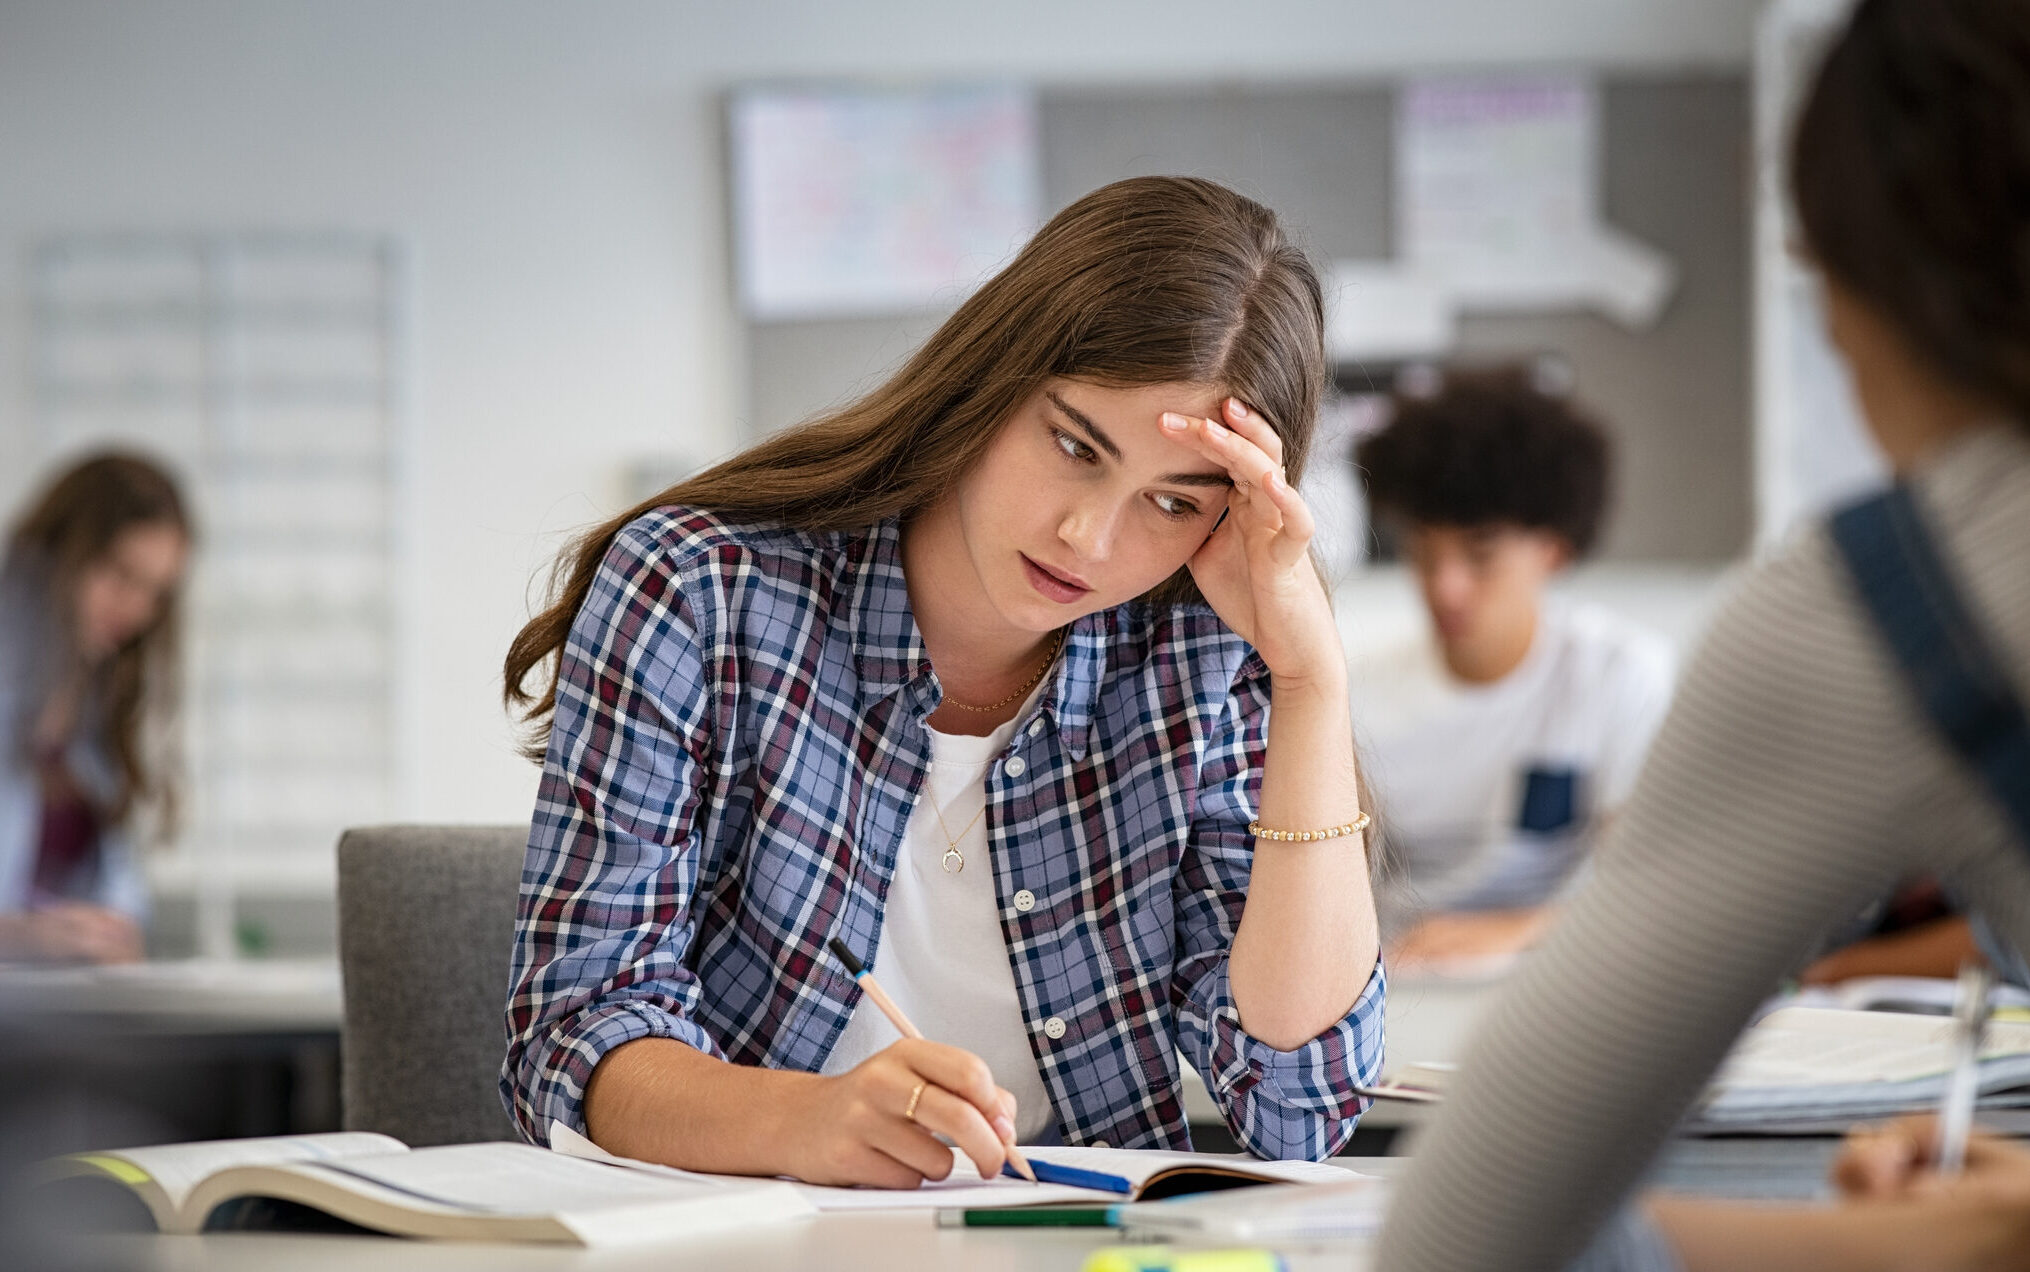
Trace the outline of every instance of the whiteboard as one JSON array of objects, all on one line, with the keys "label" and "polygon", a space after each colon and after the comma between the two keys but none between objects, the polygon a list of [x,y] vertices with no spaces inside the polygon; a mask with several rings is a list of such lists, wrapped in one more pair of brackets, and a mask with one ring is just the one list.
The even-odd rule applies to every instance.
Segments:
[{"label": "whiteboard", "polygon": [[1008,259],[1037,228],[1042,199],[1037,114],[1033,93],[1017,88],[969,87],[910,90],[755,88],[734,93],[729,112],[737,266],[740,300],[748,318],[764,321],[893,313],[952,303]]}]

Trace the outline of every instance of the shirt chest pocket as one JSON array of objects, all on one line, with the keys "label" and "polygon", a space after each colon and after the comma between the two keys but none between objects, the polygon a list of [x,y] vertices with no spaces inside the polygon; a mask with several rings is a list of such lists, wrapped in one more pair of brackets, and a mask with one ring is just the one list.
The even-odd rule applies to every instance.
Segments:
[{"label": "shirt chest pocket", "polygon": [[1111,963],[1122,973],[1140,976],[1161,976],[1167,974],[1174,960],[1174,901],[1170,890],[1163,886],[1151,886],[1134,895],[1114,911],[1110,921],[1105,922],[1099,935]]},{"label": "shirt chest pocket", "polygon": [[1571,766],[1537,765],[1528,768],[1521,774],[1521,791],[1514,829],[1530,834],[1549,835],[1573,829],[1580,819],[1581,774]]},{"label": "shirt chest pocket", "polygon": [[815,908],[836,886],[845,873],[829,860],[844,849],[842,845],[808,844],[789,834],[764,831],[752,839],[745,858],[741,894],[742,908],[776,932],[793,933],[811,925]]}]

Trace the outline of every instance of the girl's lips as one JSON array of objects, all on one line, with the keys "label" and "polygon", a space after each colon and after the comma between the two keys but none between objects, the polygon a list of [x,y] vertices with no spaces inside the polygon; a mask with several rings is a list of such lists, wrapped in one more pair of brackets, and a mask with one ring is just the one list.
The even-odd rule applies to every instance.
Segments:
[{"label": "girl's lips", "polygon": [[1024,554],[1020,553],[1029,582],[1035,589],[1047,598],[1058,603],[1072,603],[1085,595],[1092,589],[1068,581],[1043,568]]}]

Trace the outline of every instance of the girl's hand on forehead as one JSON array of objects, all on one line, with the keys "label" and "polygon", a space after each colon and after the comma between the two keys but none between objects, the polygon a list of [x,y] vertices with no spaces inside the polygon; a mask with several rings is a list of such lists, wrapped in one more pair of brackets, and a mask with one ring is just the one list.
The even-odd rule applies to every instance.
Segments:
[{"label": "girl's hand on forehead", "polygon": [[1165,413],[1159,423],[1166,437],[1223,466],[1234,482],[1224,520],[1188,562],[1201,592],[1226,624],[1254,646],[1279,681],[1343,680],[1343,655],[1327,592],[1308,555],[1315,524],[1308,507],[1283,474],[1283,441],[1267,421],[1236,398],[1226,398],[1216,419]]}]

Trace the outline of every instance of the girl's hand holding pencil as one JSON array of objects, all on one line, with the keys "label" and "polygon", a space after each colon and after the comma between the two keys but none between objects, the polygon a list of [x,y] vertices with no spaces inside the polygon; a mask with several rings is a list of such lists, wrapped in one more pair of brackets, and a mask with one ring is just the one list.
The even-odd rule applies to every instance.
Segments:
[{"label": "girl's hand holding pencil", "polygon": [[842,943],[834,939],[830,948],[905,1037],[847,1072],[818,1082],[811,1108],[794,1110],[806,1129],[794,1175],[809,1182],[908,1188],[948,1177],[954,1163],[942,1135],[973,1161],[984,1179],[996,1178],[1006,1163],[1034,1180],[1015,1144],[1016,1099],[995,1083],[986,1062],[966,1050],[925,1040]]},{"label": "girl's hand holding pencil", "polygon": [[806,1182],[906,1189],[947,1177],[953,1168],[952,1151],[936,1137],[942,1134],[971,1159],[985,1179],[997,1176],[1013,1150],[1015,1102],[1011,1094],[994,1084],[984,1060],[962,1049],[919,1039],[902,1039],[845,1073],[819,1080],[807,1107],[787,1111],[804,1126],[792,1174]]}]

